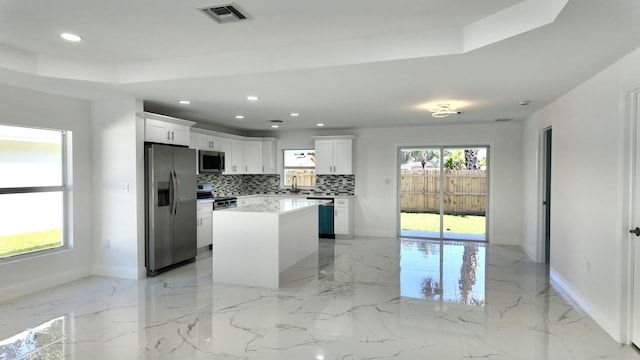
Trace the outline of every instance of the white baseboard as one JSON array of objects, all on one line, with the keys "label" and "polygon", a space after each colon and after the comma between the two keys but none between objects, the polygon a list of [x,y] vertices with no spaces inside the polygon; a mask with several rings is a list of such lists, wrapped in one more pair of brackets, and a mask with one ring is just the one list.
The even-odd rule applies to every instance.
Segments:
[{"label": "white baseboard", "polygon": [[355,229],[355,236],[364,237],[389,237],[393,238],[397,237],[397,233],[396,235],[395,232],[382,229]]},{"label": "white baseboard", "polygon": [[120,267],[110,266],[94,266],[92,269],[92,274],[101,276],[118,278],[127,279],[138,279],[143,277],[147,274],[141,275],[141,271],[137,268]]},{"label": "white baseboard", "polygon": [[591,317],[595,320],[597,324],[601,327],[617,342],[622,343],[621,328],[613,322],[595,306],[579,292],[575,289],[561,276],[552,269],[550,269],[550,278],[588,314]]},{"label": "white baseboard", "polygon": [[511,236],[501,236],[493,235],[489,234],[488,242],[492,244],[501,245],[519,245],[520,241],[521,240],[517,237]]},{"label": "white baseboard", "polygon": [[43,277],[19,284],[0,289],[0,302],[12,299],[46,289],[51,288],[92,275],[89,268],[80,268]]},{"label": "white baseboard", "polygon": [[537,254],[535,253],[535,249],[531,249],[527,247],[524,247],[521,243],[519,246],[522,251],[533,261],[535,262],[539,262],[537,258]]}]

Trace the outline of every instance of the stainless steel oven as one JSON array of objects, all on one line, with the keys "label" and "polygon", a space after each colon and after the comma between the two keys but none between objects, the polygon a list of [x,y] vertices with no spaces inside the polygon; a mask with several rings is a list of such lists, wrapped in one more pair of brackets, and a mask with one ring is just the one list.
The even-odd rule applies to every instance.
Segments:
[{"label": "stainless steel oven", "polygon": [[237,207],[237,198],[235,197],[218,197],[214,199],[213,204],[213,210],[220,210]]}]

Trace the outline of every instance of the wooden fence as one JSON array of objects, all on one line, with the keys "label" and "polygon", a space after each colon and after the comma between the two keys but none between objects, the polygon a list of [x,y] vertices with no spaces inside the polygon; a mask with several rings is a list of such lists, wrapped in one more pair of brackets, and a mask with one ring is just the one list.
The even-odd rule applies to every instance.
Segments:
[{"label": "wooden fence", "polygon": [[292,185],[292,179],[293,175],[296,175],[297,185],[300,186],[315,186],[315,179],[316,175],[314,170],[306,170],[298,169],[300,170],[290,171],[286,173],[286,184]]},{"label": "wooden fence", "polygon": [[[467,214],[484,215],[486,211],[486,170],[444,170],[444,211],[448,214]],[[401,210],[409,212],[439,212],[440,173],[439,169],[413,169],[401,171]]]}]

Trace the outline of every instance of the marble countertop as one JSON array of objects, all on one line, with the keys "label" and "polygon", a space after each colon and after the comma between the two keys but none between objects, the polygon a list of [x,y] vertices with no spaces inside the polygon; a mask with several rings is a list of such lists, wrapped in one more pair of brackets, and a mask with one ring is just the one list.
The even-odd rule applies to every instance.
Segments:
[{"label": "marble countertop", "polygon": [[317,200],[309,200],[301,198],[295,198],[287,197],[289,198],[271,200],[254,204],[250,204],[233,208],[221,210],[222,211],[242,212],[253,213],[275,213],[282,214],[303,209],[312,206],[316,206],[329,201]]}]

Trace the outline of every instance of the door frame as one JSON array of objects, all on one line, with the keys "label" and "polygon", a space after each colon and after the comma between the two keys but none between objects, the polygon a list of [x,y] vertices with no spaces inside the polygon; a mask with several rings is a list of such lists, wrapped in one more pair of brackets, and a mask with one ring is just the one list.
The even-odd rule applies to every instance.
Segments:
[{"label": "door frame", "polygon": [[[635,293],[640,293],[640,289],[635,289],[635,262],[640,260],[635,258],[636,247],[640,246],[640,241],[627,230],[639,225],[636,220],[640,215],[640,188],[636,188],[635,185],[640,175],[640,169],[635,165],[640,160],[637,155],[639,151],[640,141],[640,89],[636,89],[628,93],[629,106],[625,106],[624,137],[624,177],[622,202],[623,210],[627,215],[627,219],[622,219],[623,232],[621,249],[622,251],[621,258],[623,262],[621,269],[622,276],[621,313],[621,343],[632,344],[635,337],[640,338],[639,334],[634,334],[634,327],[640,332],[640,324],[634,324],[633,317],[640,318],[640,314],[634,314],[634,302],[640,300],[635,297]],[[640,343],[635,345],[640,347]]]},{"label": "door frame", "polygon": [[547,250],[548,252],[546,241],[546,228],[547,224],[546,213],[546,207],[543,203],[545,199],[547,188],[550,185],[551,179],[547,185],[547,141],[546,135],[547,131],[552,130],[553,126],[548,126],[538,131],[538,159],[537,163],[538,169],[538,183],[537,210],[538,221],[537,222],[537,245],[536,262],[545,263]]},{"label": "door frame", "polygon": [[494,193],[493,165],[495,141],[484,141],[476,143],[469,143],[465,145],[461,145],[458,143],[432,143],[429,145],[399,144],[395,144],[394,162],[396,177],[396,237],[401,238],[401,181],[400,160],[401,148],[441,148],[487,147],[487,153],[487,193],[485,207],[485,239],[482,243],[491,243],[491,237],[494,233],[494,228],[495,224],[493,211]]}]

